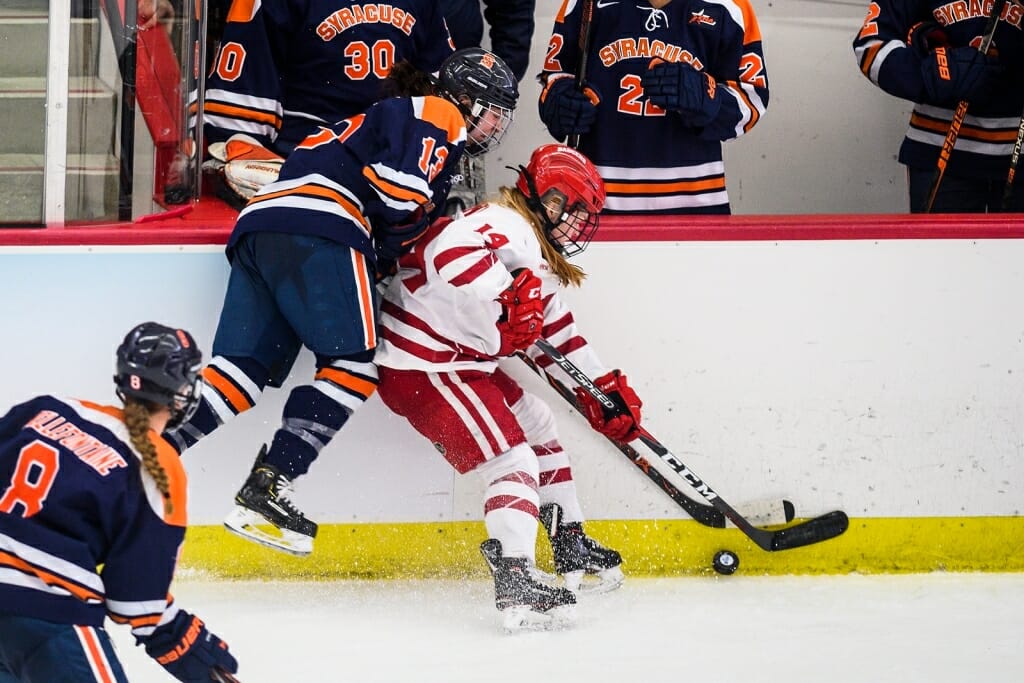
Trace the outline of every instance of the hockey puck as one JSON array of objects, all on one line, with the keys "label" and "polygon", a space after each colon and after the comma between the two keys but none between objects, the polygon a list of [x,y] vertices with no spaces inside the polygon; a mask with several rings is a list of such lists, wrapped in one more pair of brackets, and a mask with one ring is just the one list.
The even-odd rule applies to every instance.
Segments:
[{"label": "hockey puck", "polygon": [[739,558],[734,552],[727,550],[721,550],[714,555],[713,562],[713,567],[716,572],[723,575],[731,575],[739,568]]}]

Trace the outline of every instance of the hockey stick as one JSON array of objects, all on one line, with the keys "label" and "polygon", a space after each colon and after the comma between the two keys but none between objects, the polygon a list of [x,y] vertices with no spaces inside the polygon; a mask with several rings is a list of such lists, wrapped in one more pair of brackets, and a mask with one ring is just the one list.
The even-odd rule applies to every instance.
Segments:
[{"label": "hockey stick", "polygon": [[[791,549],[821,542],[838,536],[845,532],[849,525],[849,519],[844,512],[837,510],[782,529],[771,531],[755,527],[722,498],[701,478],[649,433],[641,429],[639,438],[650,449],[688,484],[763,550],[776,551]],[[540,339],[535,343],[546,355],[598,402],[610,410],[619,411],[618,406],[586,376],[583,372],[546,340]]]},{"label": "hockey stick", "polygon": [[117,2],[108,1],[103,4],[111,33],[122,83],[121,91],[119,133],[120,144],[118,202],[118,221],[132,221],[135,139],[134,133],[136,104],[137,34],[137,3],[128,2],[124,4],[123,22],[120,8]]},{"label": "hockey stick", "polygon": [[[950,157],[960,133],[960,129],[966,116],[969,104],[967,100],[961,100],[958,104],[941,148],[925,204],[923,208],[923,213],[930,213],[935,200]],[[987,21],[981,42],[978,47],[979,55],[986,55],[994,36],[1006,0],[995,0],[989,17]]]},{"label": "hockey stick", "polygon": [[210,680],[216,683],[241,683],[237,677],[226,671],[218,667],[211,670],[211,676]]},{"label": "hockey stick", "polygon": [[[579,56],[575,81],[577,90],[583,92],[586,80],[588,57],[595,0],[584,0],[582,10],[579,38]],[[580,134],[571,134],[566,144],[575,149],[579,147]]]},{"label": "hockey stick", "polygon": [[1010,163],[1007,177],[1001,204],[1001,208],[1005,211],[1009,206],[1012,194],[1016,171],[1019,160],[1022,147],[1022,143],[1024,143],[1024,114],[1022,114],[1015,143],[1012,150]]},{"label": "hockey stick", "polygon": [[[724,514],[713,506],[697,502],[683,493],[633,447],[606,437],[618,450],[689,515],[696,521],[705,526],[716,528],[726,528],[727,520]],[[786,499],[780,502],[768,501],[754,509],[749,507],[745,509],[746,516],[758,518],[763,524],[780,524],[789,522],[794,518],[795,512],[793,504]],[[558,379],[539,366],[536,362],[524,353],[519,352],[520,358],[578,412],[584,414],[573,392]]]}]

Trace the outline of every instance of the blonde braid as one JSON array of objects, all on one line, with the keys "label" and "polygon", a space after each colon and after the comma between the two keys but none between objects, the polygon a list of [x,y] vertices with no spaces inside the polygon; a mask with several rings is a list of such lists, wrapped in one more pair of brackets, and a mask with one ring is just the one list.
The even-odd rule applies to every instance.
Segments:
[{"label": "blonde braid", "polygon": [[142,456],[143,465],[156,484],[164,500],[165,512],[169,515],[173,510],[167,473],[159,462],[156,449],[149,437],[150,427],[150,411],[145,403],[130,398],[125,401],[124,408],[124,421],[129,433],[131,443]]},{"label": "blonde braid", "polygon": [[524,195],[520,190],[503,186],[499,188],[500,197],[497,204],[513,209],[522,215],[531,225],[540,244],[543,258],[549,265],[552,272],[563,286],[580,286],[586,277],[585,273],[579,266],[572,264],[551,244],[546,235],[542,221],[535,211],[530,208]]}]

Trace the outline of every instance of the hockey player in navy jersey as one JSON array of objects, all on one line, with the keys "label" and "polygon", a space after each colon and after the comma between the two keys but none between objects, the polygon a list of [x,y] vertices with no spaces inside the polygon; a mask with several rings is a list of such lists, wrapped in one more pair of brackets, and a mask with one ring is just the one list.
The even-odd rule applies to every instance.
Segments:
[{"label": "hockey player in navy jersey", "polygon": [[329,125],[357,114],[385,96],[384,82],[394,64],[405,61],[426,73],[437,73],[443,61],[455,51],[439,6],[431,0],[389,0],[383,3],[346,0],[279,0],[272,2],[235,0],[228,11],[220,44],[207,84],[204,102],[204,129],[211,159],[206,168],[221,172],[227,188],[218,187],[218,195],[237,207],[263,185],[274,180],[284,158],[308,135],[317,131],[320,125]]},{"label": "hockey player in navy jersey", "polygon": [[[627,1],[564,0],[555,22],[541,76],[543,87],[539,100],[540,117],[556,140],[579,134],[579,150],[593,160],[605,181],[608,213],[677,214],[726,214],[730,212],[721,143],[749,132],[763,116],[770,96],[759,26],[749,0],[653,0]],[[593,10],[584,90],[578,88],[574,78],[580,67],[579,42],[583,14],[588,1]]]},{"label": "hockey player in navy jersey", "polygon": [[[483,512],[489,539],[480,547],[494,577],[496,602],[508,631],[569,623],[575,598],[569,589],[586,588],[585,574],[597,575],[596,588],[612,589],[622,583],[621,556],[583,534],[583,517],[569,460],[558,438],[554,417],[545,402],[529,393],[499,367],[499,359],[526,350],[543,367],[552,364],[533,344],[541,335],[586,370],[619,407],[608,411],[580,389],[579,402],[594,428],[623,443],[636,437],[641,417],[641,402],[623,374],[604,365],[575,325],[573,315],[559,295],[560,287],[580,285],[586,275],[566,259],[584,249],[596,231],[604,197],[603,184],[594,166],[582,154],[561,144],[549,144],[536,149],[512,188],[501,188],[499,200],[475,207],[453,222],[438,221],[399,263],[400,270],[385,292],[381,311],[380,394],[385,404],[426,437],[459,473],[476,472],[485,484]],[[557,572],[565,578],[564,588],[538,582],[534,559],[538,517],[548,530]]]},{"label": "hockey player in navy jersey", "polygon": [[852,43],[862,73],[885,92],[914,103],[909,125],[899,152],[899,162],[907,166],[910,211],[924,211],[941,149],[960,100],[967,100],[968,108],[931,209],[936,212],[1024,211],[1024,188],[1017,182],[1007,207],[1002,207],[1002,198],[1024,105],[1024,37],[1021,24],[1024,6],[1012,0],[1003,5],[988,54],[982,55],[978,50],[993,4],[992,0],[961,2],[942,0],[878,0],[871,2],[863,26]]},{"label": "hockey player in navy jersey", "polygon": [[427,0],[389,0],[385,3],[365,3],[348,0],[281,0],[274,2],[237,0],[230,5],[220,47],[205,92],[204,119],[207,141],[225,141],[234,133],[244,133],[284,156],[320,125],[331,124],[359,113],[384,96],[383,84],[393,65],[404,60],[426,73],[436,73],[444,60],[454,52],[438,3]]},{"label": "hockey player in navy jersey", "polygon": [[[266,386],[280,387],[303,344],[315,355],[316,370],[311,382],[293,389],[284,408],[281,426],[261,453],[226,522],[229,529],[248,538],[300,556],[311,552],[317,528],[291,501],[292,480],[305,473],[323,448],[376,390],[377,372],[373,359],[376,344],[375,273],[385,272],[442,211],[461,154],[481,154],[498,143],[511,121],[518,94],[515,78],[499,58],[484,50],[475,48],[457,52],[445,61],[436,79],[403,62],[394,67],[390,80],[403,96],[388,98],[335,125],[324,126],[300,143],[283,165],[279,180],[260,189],[241,213],[227,244],[231,273],[213,346],[214,359],[204,371],[203,401],[192,420],[174,436],[180,450],[188,447],[230,418],[252,406]],[[267,521],[276,527],[269,532],[260,529]]]},{"label": "hockey player in navy jersey", "polygon": [[150,322],[133,327],[117,350],[115,384],[123,409],[45,394],[15,406],[0,421],[0,683],[128,681],[103,627],[105,618],[130,626],[137,642],[178,681],[230,681],[238,666],[225,643],[209,631],[201,619],[179,608],[168,593],[185,533],[187,516],[186,475],[177,454],[159,433],[178,429],[194,411],[199,402],[201,354],[189,332]]},{"label": "hockey player in navy jersey", "polygon": [[454,44],[457,49],[481,46],[484,34],[484,18],[487,24],[490,50],[502,58],[516,76],[517,81],[521,81],[526,73],[529,63],[531,43],[534,31],[534,19],[536,0],[439,0]]}]

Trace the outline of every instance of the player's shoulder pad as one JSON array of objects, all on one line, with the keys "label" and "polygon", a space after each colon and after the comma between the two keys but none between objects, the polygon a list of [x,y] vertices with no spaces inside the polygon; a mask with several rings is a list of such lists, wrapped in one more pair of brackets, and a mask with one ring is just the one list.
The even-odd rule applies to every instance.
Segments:
[{"label": "player's shoulder pad", "polygon": [[167,476],[169,495],[171,505],[169,510],[164,506],[161,495],[154,509],[167,525],[183,527],[187,526],[187,475],[179,454],[162,436],[154,431],[150,431],[150,438],[156,449],[157,459]]},{"label": "player's shoulder pad", "polygon": [[411,102],[414,115],[419,119],[445,132],[448,144],[453,145],[466,142],[467,136],[465,118],[456,105],[444,98],[430,95],[421,97],[412,97]]},{"label": "player's shoulder pad", "polygon": [[245,23],[250,21],[254,18],[256,13],[260,8],[260,3],[255,0],[235,0],[230,6],[226,19],[227,22],[238,23]]},{"label": "player's shoulder pad", "polygon": [[124,411],[119,408],[83,400],[73,400],[67,403],[73,406],[77,404],[82,410],[87,411],[83,416],[95,423],[108,429],[139,462],[139,469],[146,498],[154,513],[168,525],[184,527],[187,523],[187,476],[177,451],[158,433],[152,430],[148,431],[149,439],[155,448],[158,462],[166,474],[171,506],[167,509],[162,495],[158,489],[155,481],[148,473],[142,461],[142,456],[131,442],[127,427],[124,423]]},{"label": "player's shoulder pad", "polygon": [[762,41],[762,37],[758,21],[750,0],[704,0],[707,4],[716,5],[723,7],[731,19],[743,31],[745,44]]}]

